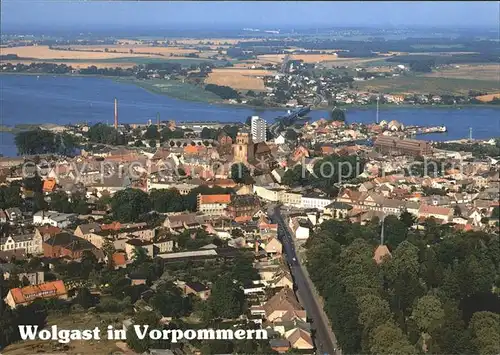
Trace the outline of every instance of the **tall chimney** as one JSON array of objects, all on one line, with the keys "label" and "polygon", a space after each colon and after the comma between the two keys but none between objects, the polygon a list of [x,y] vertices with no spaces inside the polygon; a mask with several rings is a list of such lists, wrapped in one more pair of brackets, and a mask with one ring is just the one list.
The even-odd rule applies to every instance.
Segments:
[{"label": "tall chimney", "polygon": [[117,129],[118,127],[118,113],[117,100],[115,97],[114,102],[114,128]]},{"label": "tall chimney", "polygon": [[159,132],[160,129],[160,114],[161,113],[157,112],[157,128]]}]

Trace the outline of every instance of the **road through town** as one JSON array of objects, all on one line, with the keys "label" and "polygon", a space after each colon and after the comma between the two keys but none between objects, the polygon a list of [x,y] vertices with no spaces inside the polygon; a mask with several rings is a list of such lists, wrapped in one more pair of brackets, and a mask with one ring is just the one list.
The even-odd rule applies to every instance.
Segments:
[{"label": "road through town", "polygon": [[272,217],[274,222],[279,224],[279,232],[286,256],[286,259],[290,267],[297,289],[298,298],[306,310],[308,318],[312,319],[312,327],[315,331],[315,342],[318,350],[318,354],[341,355],[341,351],[338,348],[335,336],[329,324],[328,319],[323,309],[319,304],[317,298],[314,293],[312,283],[300,262],[296,252],[291,232],[278,206],[272,205],[269,212]]}]

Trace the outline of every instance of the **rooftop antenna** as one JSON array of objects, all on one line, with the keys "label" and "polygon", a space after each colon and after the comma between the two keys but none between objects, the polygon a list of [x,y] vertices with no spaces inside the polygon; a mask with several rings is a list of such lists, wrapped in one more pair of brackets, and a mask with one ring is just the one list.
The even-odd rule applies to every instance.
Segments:
[{"label": "rooftop antenna", "polygon": [[377,94],[376,110],[376,123],[379,124],[379,100],[380,98]]}]

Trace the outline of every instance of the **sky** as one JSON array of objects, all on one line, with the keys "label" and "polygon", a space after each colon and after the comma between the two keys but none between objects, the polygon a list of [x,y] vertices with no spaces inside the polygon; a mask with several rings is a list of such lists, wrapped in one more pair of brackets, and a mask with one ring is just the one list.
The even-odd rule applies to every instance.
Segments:
[{"label": "sky", "polygon": [[49,0],[2,0],[1,5],[1,29],[5,31],[23,29],[79,28],[132,27],[138,28],[154,26],[164,28],[176,27],[183,25],[192,28],[215,28],[263,27],[274,29],[293,26],[298,27],[379,26],[394,28],[404,26],[469,27],[488,27],[499,28],[500,2],[495,1],[407,2],[400,1],[366,2],[267,1],[177,1],[171,2],[101,1]]}]

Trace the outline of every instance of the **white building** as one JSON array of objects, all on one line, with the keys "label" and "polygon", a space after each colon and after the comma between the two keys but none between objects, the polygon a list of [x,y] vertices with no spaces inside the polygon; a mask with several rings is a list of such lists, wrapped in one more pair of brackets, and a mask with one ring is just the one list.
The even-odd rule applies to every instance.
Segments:
[{"label": "white building", "polygon": [[254,143],[265,142],[266,140],[266,129],[267,125],[266,121],[258,116],[252,116],[251,119],[251,129],[252,139]]},{"label": "white building", "polygon": [[311,208],[315,208],[321,210],[325,210],[323,209],[334,201],[332,199],[325,196],[307,195],[301,197],[301,207],[306,209]]},{"label": "white building", "polygon": [[54,211],[37,211],[33,216],[33,224],[38,225],[50,225],[56,227],[62,228],[66,228],[72,223],[76,216],[73,214],[69,214],[61,213]]},{"label": "white building", "polygon": [[0,238],[0,251],[11,251],[19,249],[24,249],[27,254],[34,254],[34,255],[43,253],[42,244],[42,237],[31,233],[28,234],[16,235],[10,235],[4,238]]}]

